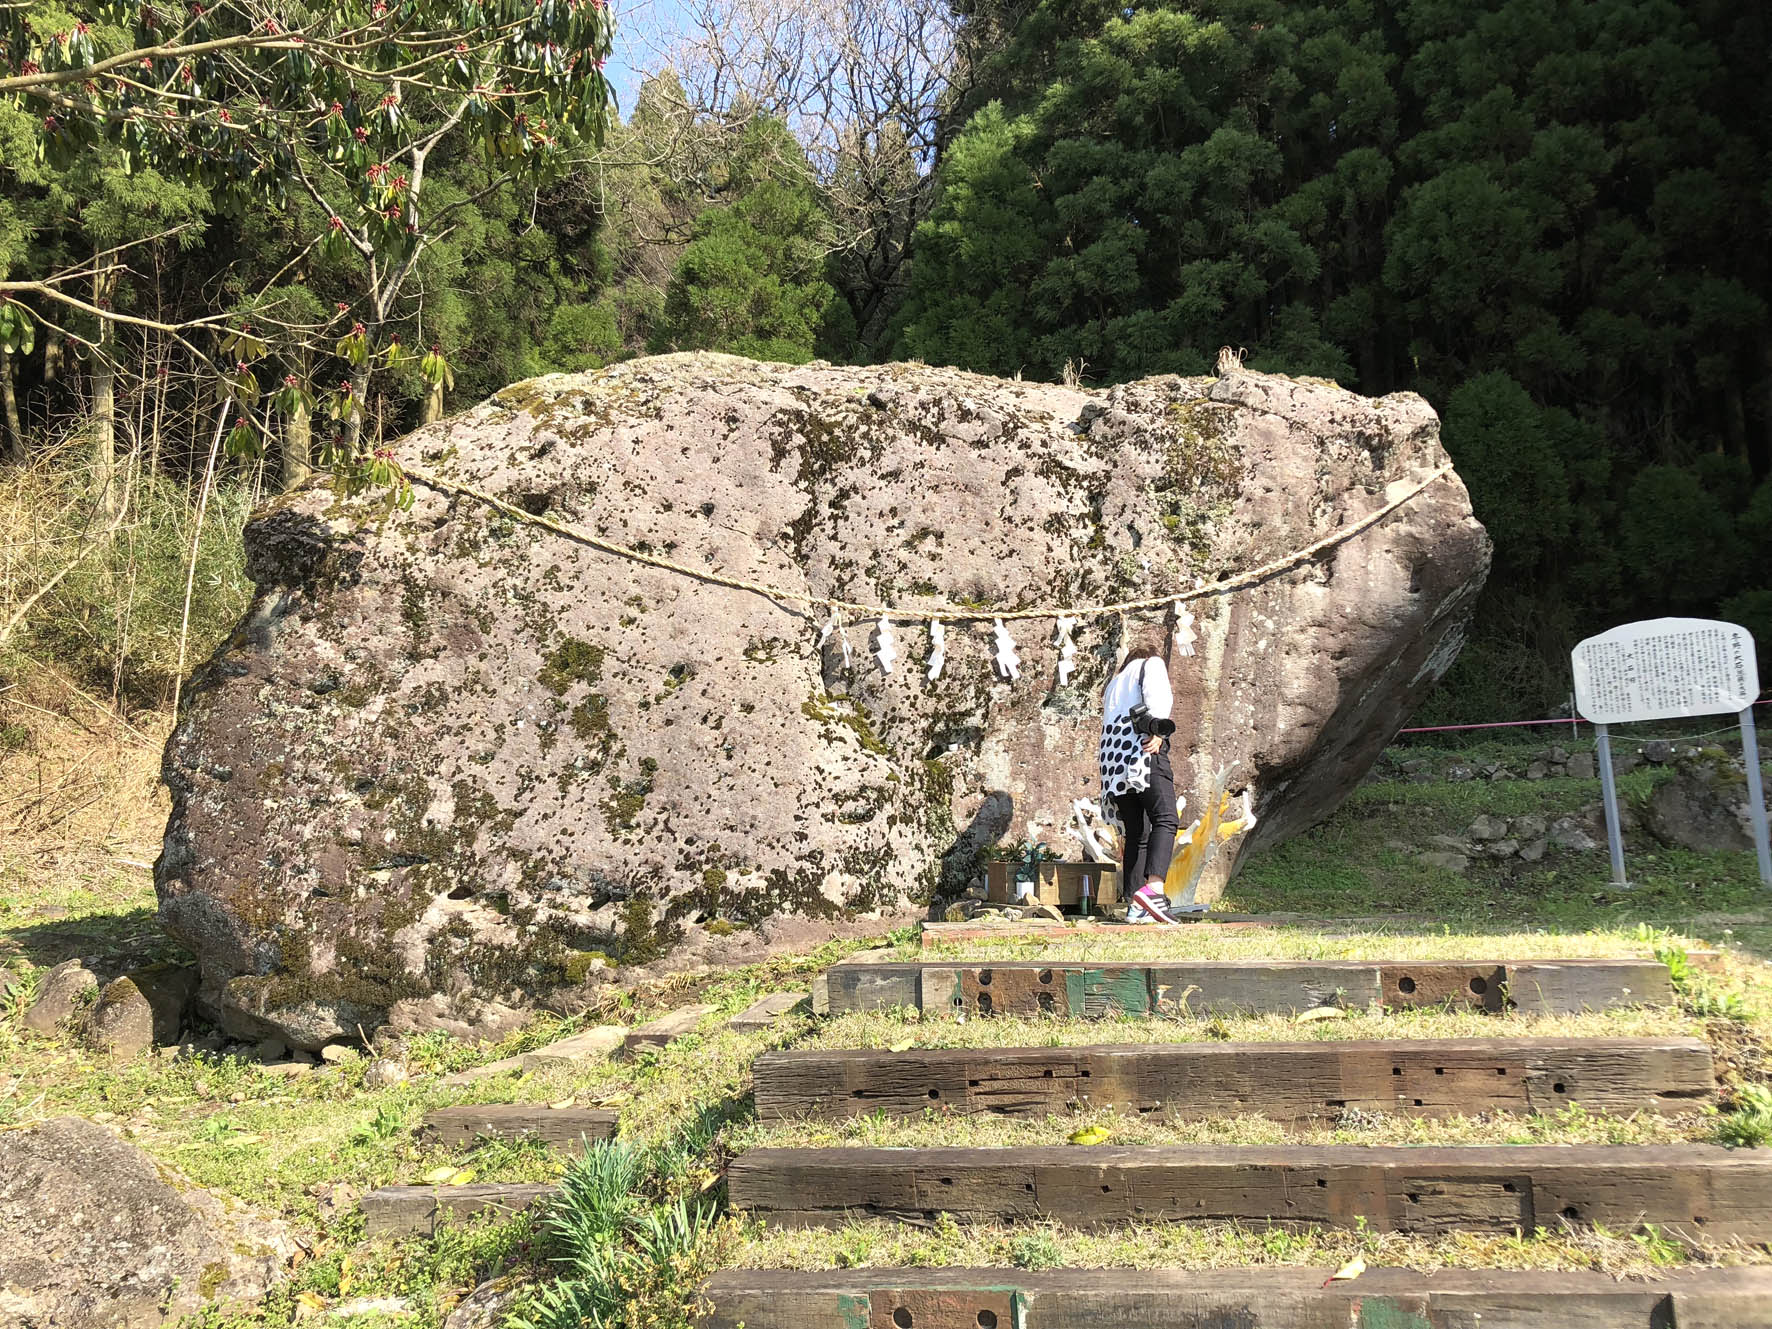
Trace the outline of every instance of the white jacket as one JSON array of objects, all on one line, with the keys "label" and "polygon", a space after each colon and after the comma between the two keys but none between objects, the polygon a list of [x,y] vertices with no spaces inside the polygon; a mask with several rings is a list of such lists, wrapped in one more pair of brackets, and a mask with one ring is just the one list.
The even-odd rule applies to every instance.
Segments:
[{"label": "white jacket", "polygon": [[1103,729],[1116,720],[1123,718],[1141,699],[1153,719],[1167,719],[1171,717],[1173,702],[1171,687],[1163,660],[1158,656],[1128,663],[1111,681],[1103,697]]}]

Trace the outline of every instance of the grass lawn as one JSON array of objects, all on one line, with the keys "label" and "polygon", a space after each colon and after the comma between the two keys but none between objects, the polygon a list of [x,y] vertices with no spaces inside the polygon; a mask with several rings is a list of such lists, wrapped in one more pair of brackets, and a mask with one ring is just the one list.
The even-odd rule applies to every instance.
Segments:
[{"label": "grass lawn", "polygon": [[[1752,853],[1703,854],[1663,847],[1634,834],[1627,836],[1628,889],[1613,887],[1605,848],[1582,852],[1551,851],[1541,862],[1475,860],[1464,874],[1422,864],[1417,857],[1435,835],[1460,835],[1480,816],[1558,818],[1597,808],[1601,798],[1600,781],[1554,778],[1538,781],[1384,781],[1363,783],[1333,817],[1309,833],[1254,857],[1231,884],[1219,908],[1251,912],[1300,911],[1319,917],[1400,911],[1433,916],[1456,931],[1504,929],[1521,924],[1566,933],[1593,929],[1615,931],[1637,921],[1772,958],[1772,890],[1760,884]],[[1619,777],[1620,801],[1627,808],[1646,799],[1658,774],[1646,767]],[[1519,771],[1540,743],[1486,743],[1485,754]]]},{"label": "grass lawn", "polygon": [[734,1267],[816,1269],[901,1266],[1050,1268],[1173,1267],[1197,1269],[1271,1265],[1337,1267],[1359,1255],[1375,1266],[1402,1266],[1427,1271],[1448,1267],[1536,1270],[1599,1270],[1623,1277],[1694,1264],[1764,1264],[1769,1258],[1764,1250],[1731,1243],[1685,1244],[1653,1231],[1622,1233],[1561,1227],[1523,1235],[1459,1233],[1430,1237],[1353,1230],[1252,1228],[1234,1224],[1132,1225],[1085,1231],[1051,1224],[962,1225],[942,1217],[924,1227],[869,1220],[830,1230],[773,1230],[759,1223],[740,1224],[724,1255]]},{"label": "grass lawn", "polygon": [[[893,960],[1030,959],[1111,963],[1150,960],[1200,961],[1275,960],[1459,960],[1504,962],[1560,958],[1649,958],[1661,933],[1644,925],[1525,929],[1516,924],[1447,923],[1436,929],[1389,926],[1359,933],[1322,932],[1305,924],[1255,928],[1189,924],[1173,928],[1156,926],[1044,929],[1039,932],[921,946],[915,938],[894,948]],[[1686,949],[1707,949],[1711,944],[1703,938],[1675,938]]]},{"label": "grass lawn", "polygon": [[906,1045],[934,1048],[1022,1047],[1074,1047],[1095,1044],[1167,1044],[1201,1042],[1293,1042],[1374,1039],[1530,1036],[1564,1037],[1703,1036],[1706,1019],[1660,1008],[1627,1008],[1578,1014],[1527,1017],[1435,1008],[1409,1010],[1350,1009],[1341,1019],[1305,1021],[1282,1015],[1181,1019],[1120,1016],[1097,1020],[1005,1015],[973,1020],[928,1019],[904,1009],[841,1015],[822,1023],[794,1046],[812,1048],[868,1048],[882,1050]]}]

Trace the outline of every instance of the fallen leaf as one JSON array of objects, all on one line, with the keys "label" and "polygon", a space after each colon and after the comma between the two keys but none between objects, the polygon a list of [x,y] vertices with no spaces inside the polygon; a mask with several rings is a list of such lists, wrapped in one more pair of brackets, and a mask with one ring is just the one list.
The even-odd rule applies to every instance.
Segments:
[{"label": "fallen leaf", "polygon": [[476,1171],[471,1168],[463,1168],[454,1172],[448,1179],[447,1184],[451,1186],[463,1186],[473,1181],[477,1175]]},{"label": "fallen leaf", "polygon": [[1069,1137],[1070,1143],[1077,1145],[1090,1146],[1102,1144],[1111,1137],[1112,1131],[1107,1127],[1099,1125],[1091,1125],[1080,1129]]},{"label": "fallen leaf", "polygon": [[1320,1006],[1302,1012],[1295,1017],[1295,1022],[1301,1023],[1344,1018],[1347,1013],[1344,1009],[1333,1006]]},{"label": "fallen leaf", "polygon": [[899,1053],[907,1051],[913,1047],[915,1043],[915,1039],[906,1039],[889,1046],[888,1051],[895,1053]]},{"label": "fallen leaf", "polygon": [[341,1261],[338,1278],[338,1291],[340,1296],[346,1295],[354,1284],[354,1270],[353,1263],[350,1257],[346,1256]]},{"label": "fallen leaf", "polygon": [[549,1104],[550,1110],[563,1110],[571,1108],[574,1104],[575,1100],[570,1097]]},{"label": "fallen leaf", "polygon": [[452,1164],[433,1169],[422,1176],[421,1180],[424,1184],[435,1185],[447,1183],[457,1170]]},{"label": "fallen leaf", "polygon": [[1325,1281],[1323,1287],[1334,1281],[1348,1281],[1356,1279],[1365,1272],[1366,1266],[1364,1258],[1357,1256],[1342,1266]]},{"label": "fallen leaf", "polygon": [[322,1312],[326,1306],[326,1301],[324,1297],[314,1291],[305,1291],[297,1294],[296,1319],[301,1320]]}]

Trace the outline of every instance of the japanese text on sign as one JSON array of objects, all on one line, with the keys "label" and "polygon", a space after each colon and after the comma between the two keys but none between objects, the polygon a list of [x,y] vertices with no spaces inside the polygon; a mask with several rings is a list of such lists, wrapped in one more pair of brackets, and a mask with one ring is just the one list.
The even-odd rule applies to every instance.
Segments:
[{"label": "japanese text on sign", "polygon": [[1582,717],[1599,725],[1739,712],[1754,703],[1759,689],[1753,638],[1743,627],[1718,621],[1682,618],[1665,618],[1624,625],[1579,643],[1572,659],[1577,708]]}]

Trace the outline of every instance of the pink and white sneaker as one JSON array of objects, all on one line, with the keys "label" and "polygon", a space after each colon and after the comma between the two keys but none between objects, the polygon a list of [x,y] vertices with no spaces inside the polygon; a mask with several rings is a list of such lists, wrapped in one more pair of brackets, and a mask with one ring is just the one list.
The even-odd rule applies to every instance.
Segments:
[{"label": "pink and white sneaker", "polygon": [[1170,914],[1168,900],[1163,891],[1147,883],[1134,893],[1127,915],[1127,923],[1140,923],[1155,922],[1174,926],[1177,922]]}]

